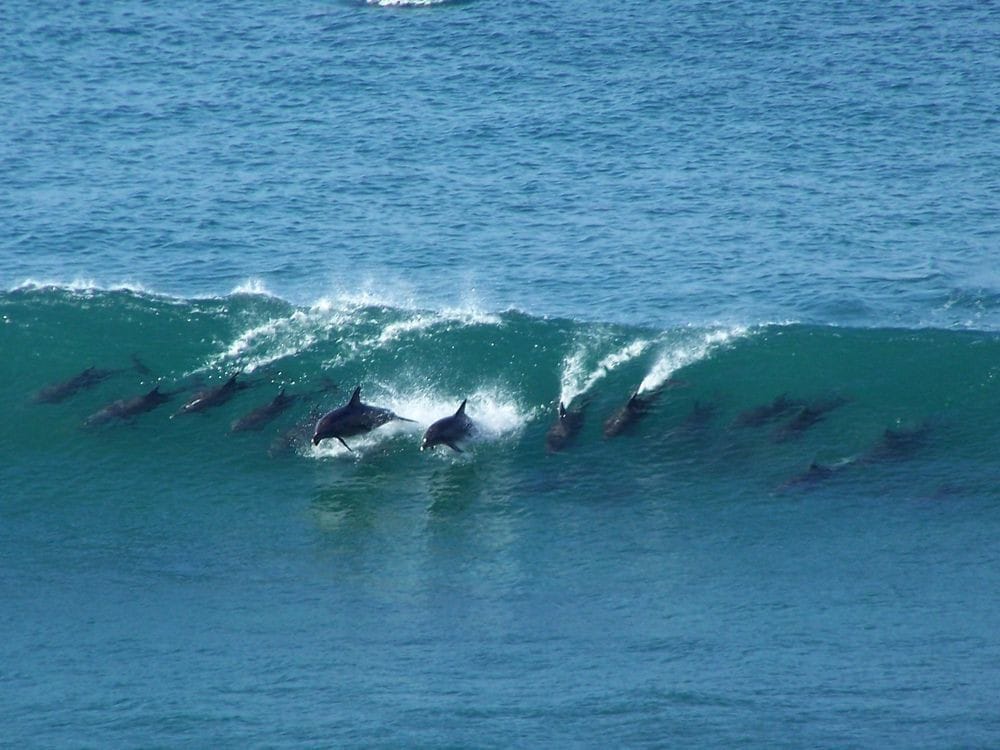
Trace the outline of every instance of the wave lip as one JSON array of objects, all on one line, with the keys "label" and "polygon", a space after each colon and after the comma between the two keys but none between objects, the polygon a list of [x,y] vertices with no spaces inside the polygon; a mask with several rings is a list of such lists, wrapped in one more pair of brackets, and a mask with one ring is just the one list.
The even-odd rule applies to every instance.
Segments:
[{"label": "wave lip", "polygon": [[606,355],[588,372],[584,363],[588,354],[585,347],[579,347],[564,360],[559,401],[568,407],[574,399],[587,393],[602,379],[622,365],[636,358],[646,351],[652,342],[647,339],[639,338]]},{"label": "wave lip", "polygon": [[729,328],[718,329],[707,332],[693,340],[685,341],[662,352],[647,375],[642,380],[636,392],[640,394],[649,393],[657,390],[678,370],[706,358],[719,348],[747,335],[750,329],[742,325]]}]

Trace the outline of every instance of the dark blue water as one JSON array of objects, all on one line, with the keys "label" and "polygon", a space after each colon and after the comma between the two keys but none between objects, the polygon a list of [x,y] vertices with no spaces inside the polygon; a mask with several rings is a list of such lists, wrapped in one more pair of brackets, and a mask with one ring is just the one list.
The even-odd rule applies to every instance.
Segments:
[{"label": "dark blue water", "polygon": [[[991,3],[803,3],[385,2],[70,5],[11,2],[0,7],[0,533],[0,715],[11,746],[498,746],[995,747],[998,743],[1000,547],[1000,255],[1000,11]],[[358,383],[366,400],[410,418],[356,438],[308,444],[315,415],[343,404]],[[480,432],[463,453],[418,451],[421,432],[464,400]],[[183,404],[236,372],[249,387],[205,414],[178,414]],[[258,431],[231,432],[237,420],[283,388],[298,401]],[[562,451],[545,452],[558,399],[583,414],[583,426]],[[169,401],[123,418],[100,410],[158,387]],[[638,390],[643,409],[621,435],[605,437],[605,424]]]}]

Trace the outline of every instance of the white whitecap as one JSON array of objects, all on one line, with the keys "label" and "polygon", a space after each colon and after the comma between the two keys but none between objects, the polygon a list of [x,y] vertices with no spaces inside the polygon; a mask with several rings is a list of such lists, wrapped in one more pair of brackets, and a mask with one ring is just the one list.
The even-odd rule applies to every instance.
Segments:
[{"label": "white whitecap", "polygon": [[637,393],[653,392],[663,385],[674,372],[695,362],[705,359],[718,348],[746,335],[748,331],[746,327],[739,326],[725,329],[717,329],[674,345],[662,352],[640,384]]},{"label": "white whitecap", "polygon": [[593,368],[588,370],[585,363],[587,355],[586,349],[582,347],[578,349],[564,360],[561,380],[560,401],[567,406],[577,397],[587,392],[599,381],[623,364],[639,356],[650,346],[651,342],[644,339],[637,339],[602,358]]}]

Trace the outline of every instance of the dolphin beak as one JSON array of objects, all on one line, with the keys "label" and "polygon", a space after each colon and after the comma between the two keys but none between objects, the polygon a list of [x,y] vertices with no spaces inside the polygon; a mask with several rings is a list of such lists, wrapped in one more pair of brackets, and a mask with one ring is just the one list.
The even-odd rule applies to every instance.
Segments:
[{"label": "dolphin beak", "polygon": [[314,435],[311,441],[314,446],[318,446],[320,439],[317,435]]}]

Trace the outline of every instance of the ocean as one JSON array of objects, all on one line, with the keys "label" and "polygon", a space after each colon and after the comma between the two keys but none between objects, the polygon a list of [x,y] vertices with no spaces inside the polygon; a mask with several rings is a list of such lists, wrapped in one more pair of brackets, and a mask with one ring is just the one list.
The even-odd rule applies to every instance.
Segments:
[{"label": "ocean", "polygon": [[[9,2],[0,7],[0,670],[0,744],[12,747],[982,747],[1000,746],[1000,198],[1000,6],[991,3],[643,2],[436,0],[68,4]],[[361,434],[311,441],[317,418],[346,404],[358,386],[362,401],[403,417]],[[475,430],[459,444],[420,451],[422,434],[465,402]]]}]

